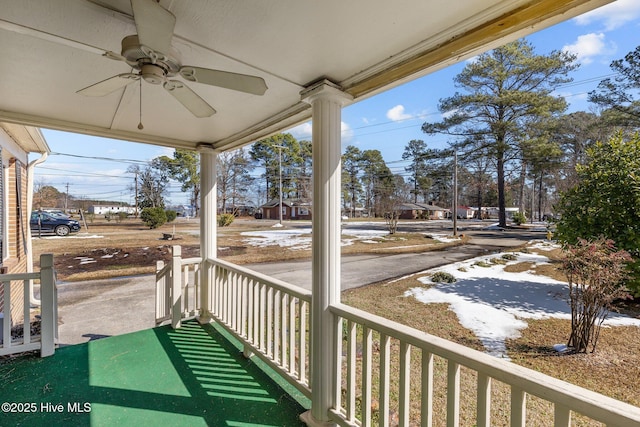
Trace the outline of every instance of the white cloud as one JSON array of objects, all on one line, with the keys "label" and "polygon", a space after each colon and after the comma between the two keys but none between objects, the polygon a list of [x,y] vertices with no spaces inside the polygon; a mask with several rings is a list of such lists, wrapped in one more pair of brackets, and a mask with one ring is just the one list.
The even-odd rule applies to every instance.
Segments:
[{"label": "white cloud", "polygon": [[346,142],[350,141],[353,137],[353,131],[350,126],[346,123],[345,122],[341,122],[341,132],[342,142]]},{"label": "white cloud", "polygon": [[475,55],[471,57],[467,59],[466,59],[465,63],[470,64],[476,63],[479,58],[479,55]]},{"label": "white cloud", "polygon": [[443,119],[447,119],[451,117],[459,111],[458,109],[454,109],[445,112],[441,114],[441,118]]},{"label": "white cloud", "polygon": [[577,17],[573,20],[579,25],[587,25],[595,23],[602,23],[606,31],[614,30],[629,22],[637,20],[640,16],[640,3],[636,0],[619,0]]},{"label": "white cloud", "polygon": [[389,119],[393,121],[400,121],[409,119],[413,117],[412,115],[405,113],[405,107],[400,104],[395,106],[387,111],[386,116]]},{"label": "white cloud", "polygon": [[573,44],[567,45],[562,48],[563,51],[569,52],[577,55],[577,60],[584,64],[588,64],[592,62],[594,57],[600,55],[612,53],[616,48],[611,44],[606,42],[604,33],[600,32],[601,33],[590,33],[579,36]]},{"label": "white cloud", "polygon": [[297,139],[305,138],[306,139],[310,138],[312,134],[312,126],[311,122],[305,122],[293,128],[289,129],[288,133],[290,133]]},{"label": "white cloud", "polygon": [[[312,122],[306,122],[288,130],[287,132],[292,134],[296,139],[310,139],[312,135]],[[341,122],[341,134],[343,141],[351,139],[353,136],[353,131],[349,125],[345,122]]]}]

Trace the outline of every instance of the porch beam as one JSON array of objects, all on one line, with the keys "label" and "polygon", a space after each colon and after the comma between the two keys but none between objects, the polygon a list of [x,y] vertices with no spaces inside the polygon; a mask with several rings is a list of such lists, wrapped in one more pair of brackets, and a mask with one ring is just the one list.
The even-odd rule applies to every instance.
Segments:
[{"label": "porch beam", "polygon": [[341,180],[341,110],[343,105],[352,100],[351,96],[341,91],[338,86],[326,80],[322,80],[312,85],[301,93],[302,100],[310,104],[312,109],[313,206],[312,225],[312,299],[311,322],[311,373],[312,409],[301,417],[310,426],[325,426],[334,425],[329,419],[329,411],[336,406],[335,390],[338,369],[335,322],[329,306],[340,301],[340,249],[341,219],[340,212]]},{"label": "porch beam", "polygon": [[200,183],[201,187],[200,208],[200,249],[203,266],[200,270],[201,278],[200,294],[198,297],[200,300],[200,311],[198,317],[198,321],[202,324],[208,323],[212,320],[211,307],[211,291],[214,279],[213,275],[213,271],[208,260],[217,258],[217,230],[216,226],[217,222],[216,218],[217,198],[217,182],[216,165],[218,152],[214,150],[208,145],[203,144],[198,147],[200,154]]}]

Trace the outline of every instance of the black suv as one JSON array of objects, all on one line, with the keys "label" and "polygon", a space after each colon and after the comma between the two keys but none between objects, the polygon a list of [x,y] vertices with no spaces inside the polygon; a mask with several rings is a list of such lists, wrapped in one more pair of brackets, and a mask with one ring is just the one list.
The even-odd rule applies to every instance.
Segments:
[{"label": "black suv", "polygon": [[32,234],[39,233],[47,234],[54,233],[59,236],[66,236],[72,232],[78,232],[80,229],[80,225],[78,221],[70,219],[70,218],[64,215],[44,212],[33,212],[30,219],[30,223]]}]

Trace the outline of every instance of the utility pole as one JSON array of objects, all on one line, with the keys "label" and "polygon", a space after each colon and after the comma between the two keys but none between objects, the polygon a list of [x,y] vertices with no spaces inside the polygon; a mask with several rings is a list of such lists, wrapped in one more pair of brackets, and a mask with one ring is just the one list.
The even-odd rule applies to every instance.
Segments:
[{"label": "utility pole", "polygon": [[64,212],[66,215],[67,211],[68,203],[69,187],[69,183],[67,181],[66,185],[66,189],[64,205]]},{"label": "utility pole", "polygon": [[287,147],[285,147],[280,145],[274,145],[274,147],[277,147],[279,152],[279,225],[281,228],[282,224],[282,214],[283,200],[282,177],[282,149]]},{"label": "utility pole", "polygon": [[458,194],[458,179],[457,174],[458,170],[457,161],[457,151],[454,151],[454,160],[453,183],[453,235],[454,237],[458,235],[457,230],[457,216]]},{"label": "utility pole", "polygon": [[138,173],[136,170],[134,179],[135,197],[135,216],[137,219],[138,215]]}]

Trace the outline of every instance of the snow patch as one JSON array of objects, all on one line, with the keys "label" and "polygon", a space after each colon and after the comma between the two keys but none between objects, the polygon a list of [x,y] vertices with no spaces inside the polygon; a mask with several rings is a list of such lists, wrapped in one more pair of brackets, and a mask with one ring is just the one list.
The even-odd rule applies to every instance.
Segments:
[{"label": "snow patch", "polygon": [[[503,253],[479,257],[423,272],[424,276],[417,278],[421,283],[428,284],[430,288],[417,287],[408,290],[404,296],[412,296],[424,303],[446,303],[456,314],[462,326],[473,331],[491,355],[507,359],[505,340],[519,337],[522,330],[527,327],[526,319],[539,319],[552,318],[571,319],[570,307],[567,302],[568,288],[566,283],[528,272],[504,272],[504,265],[490,263],[491,258],[501,258]],[[640,320],[616,313],[610,313],[603,324],[611,326],[640,326]],[[537,265],[550,262],[544,255],[518,253],[518,260],[509,261],[506,265],[522,262],[530,262]],[[434,284],[430,278],[431,274],[440,271],[450,273],[458,280],[454,283]],[[474,264],[482,262],[490,265],[486,268]]]},{"label": "snow patch", "polygon": [[447,243],[459,241],[461,239],[458,237],[454,237],[450,235],[438,234],[431,234],[430,237],[434,240],[444,243]]},{"label": "snow patch", "polygon": [[[248,238],[243,240],[251,246],[262,247],[275,246],[297,250],[311,249],[311,228],[297,228],[295,229],[262,230],[242,232],[241,235]],[[342,234],[347,237],[342,239],[342,246],[352,245],[356,241],[368,240],[366,243],[372,243],[371,239],[377,237],[382,237],[388,235],[388,231],[359,229],[343,229]]]}]

